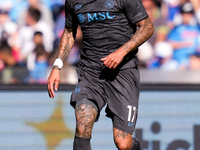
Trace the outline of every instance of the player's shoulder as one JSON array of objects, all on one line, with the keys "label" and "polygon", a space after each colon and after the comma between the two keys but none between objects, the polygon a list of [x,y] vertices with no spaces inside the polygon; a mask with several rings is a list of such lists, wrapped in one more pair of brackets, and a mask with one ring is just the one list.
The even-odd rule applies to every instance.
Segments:
[{"label": "player's shoulder", "polygon": [[[81,6],[83,3],[87,3],[87,1],[79,0],[66,0],[65,2],[65,6],[67,6],[71,8],[72,8],[76,6],[77,8],[77,6]],[[90,1],[91,1],[92,0],[90,0]]]},{"label": "player's shoulder", "polygon": [[142,3],[141,0],[113,0],[117,2],[116,3],[121,7],[124,8],[131,5],[131,6],[136,5],[138,5],[138,3]]},{"label": "player's shoulder", "polygon": [[65,5],[67,5],[71,7],[73,4],[73,0],[65,0]]}]

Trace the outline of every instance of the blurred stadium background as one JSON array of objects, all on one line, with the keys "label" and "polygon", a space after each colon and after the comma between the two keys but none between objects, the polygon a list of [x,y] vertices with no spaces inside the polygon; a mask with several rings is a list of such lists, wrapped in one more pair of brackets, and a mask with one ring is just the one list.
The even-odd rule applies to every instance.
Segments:
[{"label": "blurred stadium background", "polygon": [[[69,104],[70,95],[77,81],[76,68],[79,58],[82,36],[79,28],[75,44],[69,58],[67,59],[61,72],[61,84],[54,100],[48,98],[46,81],[52,65],[64,25],[64,0],[0,0],[0,150],[71,150],[72,146],[75,124],[74,110]],[[155,26],[155,32],[151,39],[142,45],[139,49],[138,57],[140,61],[141,89],[139,108],[139,116],[134,136],[138,138],[141,142],[142,150],[200,150],[200,76],[200,35],[199,25],[200,19],[200,0],[142,0],[145,7]],[[95,123],[92,141],[92,146],[94,150],[112,150],[116,149],[113,141],[111,120],[105,117],[105,113],[103,109],[99,122]]]}]

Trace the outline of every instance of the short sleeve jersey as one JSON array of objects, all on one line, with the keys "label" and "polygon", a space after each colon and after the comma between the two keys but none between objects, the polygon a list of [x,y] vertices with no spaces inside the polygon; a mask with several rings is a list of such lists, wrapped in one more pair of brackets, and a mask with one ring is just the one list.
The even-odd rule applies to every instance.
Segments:
[{"label": "short sleeve jersey", "polygon": [[[82,49],[80,63],[86,66],[89,66],[95,68],[101,68],[103,64],[100,59],[106,56],[115,51],[129,40],[133,35],[136,30],[136,23],[148,17],[144,7],[142,4],[141,0],[66,0],[65,7],[66,21],[66,25],[65,23],[66,28],[75,28],[80,24],[83,35],[83,47]],[[136,56],[137,50],[132,53],[128,53],[127,58],[131,56],[131,60],[125,61],[122,67],[131,67],[137,65],[137,60]]]}]

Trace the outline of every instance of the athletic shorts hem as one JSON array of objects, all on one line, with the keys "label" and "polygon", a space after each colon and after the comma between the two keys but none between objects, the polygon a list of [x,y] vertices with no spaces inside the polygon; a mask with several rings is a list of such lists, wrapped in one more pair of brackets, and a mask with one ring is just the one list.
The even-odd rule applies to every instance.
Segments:
[{"label": "athletic shorts hem", "polygon": [[134,130],[134,127],[132,130],[128,130],[124,128],[120,127],[115,124],[113,124],[113,127],[120,130],[129,134],[133,134]]},{"label": "athletic shorts hem", "polygon": [[86,96],[82,96],[81,98],[74,99],[76,98],[71,98],[70,104],[75,110],[76,101],[79,100],[83,99],[87,99],[94,103],[94,106],[95,104],[98,110],[98,113],[96,118],[95,121],[96,123],[99,119],[100,115],[100,111],[101,111],[98,105],[98,102],[97,104],[95,100],[94,102],[94,98],[92,96],[84,95]]}]

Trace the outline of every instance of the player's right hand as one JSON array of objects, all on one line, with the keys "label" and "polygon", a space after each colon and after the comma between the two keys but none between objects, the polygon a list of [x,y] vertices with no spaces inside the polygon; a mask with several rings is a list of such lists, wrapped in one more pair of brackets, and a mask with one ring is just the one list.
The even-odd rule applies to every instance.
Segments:
[{"label": "player's right hand", "polygon": [[49,97],[53,99],[55,97],[55,93],[54,90],[57,91],[58,89],[59,84],[60,80],[60,71],[57,69],[52,69],[52,70],[49,76],[47,81],[48,85],[48,89]]}]

